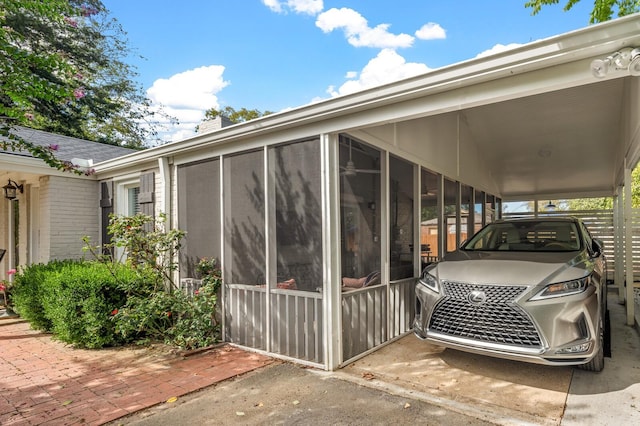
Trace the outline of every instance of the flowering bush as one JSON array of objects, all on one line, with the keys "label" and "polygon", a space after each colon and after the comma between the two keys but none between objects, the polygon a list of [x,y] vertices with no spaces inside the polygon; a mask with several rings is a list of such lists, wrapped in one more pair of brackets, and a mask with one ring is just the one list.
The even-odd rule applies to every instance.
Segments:
[{"label": "flowering bush", "polygon": [[221,283],[221,275],[214,261],[204,260],[201,264],[200,274],[203,278],[203,285],[196,295],[191,296],[177,289],[173,281],[173,273],[177,268],[174,255],[180,249],[180,242],[186,233],[179,230],[164,230],[165,215],[161,215],[157,221],[146,215],[139,214],[131,217],[112,216],[109,228],[113,241],[107,252],[113,253],[116,248],[121,248],[126,257],[117,261],[110,255],[98,255],[98,249],[94,247],[87,247],[99,260],[107,265],[121,264],[122,260],[131,269],[145,275],[149,279],[143,284],[122,287],[127,295],[125,303],[109,311],[117,333],[122,340],[143,343],[154,341],[160,341],[186,349],[193,349],[210,345],[218,339],[219,331],[215,318],[217,297],[216,293]]}]

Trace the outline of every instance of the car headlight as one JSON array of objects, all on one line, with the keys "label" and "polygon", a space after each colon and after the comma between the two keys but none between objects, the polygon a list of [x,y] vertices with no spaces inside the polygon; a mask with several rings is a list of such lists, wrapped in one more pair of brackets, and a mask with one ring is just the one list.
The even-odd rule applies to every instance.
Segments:
[{"label": "car headlight", "polygon": [[534,296],[531,300],[538,300],[556,297],[578,294],[584,292],[588,287],[590,279],[589,277],[585,277],[585,278],[574,280],[551,284],[547,285],[544,289]]},{"label": "car headlight", "polygon": [[430,274],[429,270],[425,269],[422,273],[418,281],[418,282],[434,292],[438,292],[439,291],[439,287],[437,278]]}]

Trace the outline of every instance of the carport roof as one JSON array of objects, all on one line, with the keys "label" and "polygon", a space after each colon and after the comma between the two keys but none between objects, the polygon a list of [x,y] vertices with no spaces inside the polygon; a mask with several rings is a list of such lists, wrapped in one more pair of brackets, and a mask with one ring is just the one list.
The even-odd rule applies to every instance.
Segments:
[{"label": "carport roof", "polygon": [[315,134],[362,130],[372,135],[379,128],[400,123],[407,125],[447,115],[455,115],[480,154],[479,162],[490,171],[497,194],[504,199],[556,198],[613,195],[623,182],[624,168],[638,163],[640,148],[638,121],[629,114],[638,114],[640,93],[638,78],[621,71],[610,72],[604,79],[597,79],[591,74],[590,63],[625,47],[640,47],[640,13],[525,45],[488,57],[474,59],[401,81],[271,115],[182,141],[168,144],[98,165],[96,171],[114,171],[127,165],[202,148],[214,144],[222,144],[281,131]]}]

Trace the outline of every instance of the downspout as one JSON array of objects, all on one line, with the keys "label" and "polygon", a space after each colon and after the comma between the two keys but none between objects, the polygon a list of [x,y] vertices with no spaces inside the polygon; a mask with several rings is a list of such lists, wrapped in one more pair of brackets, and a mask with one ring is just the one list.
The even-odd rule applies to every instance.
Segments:
[{"label": "downspout", "polygon": [[[160,157],[158,160],[158,164],[161,183],[162,181],[162,195],[160,204],[157,206],[158,210],[166,215],[167,221],[164,228],[167,230],[173,229],[174,223],[173,212],[171,208],[172,204],[172,194],[171,190],[172,186],[171,177],[171,163],[168,157]],[[179,268],[172,272],[173,274],[172,279],[174,283],[179,283]],[[173,253],[174,262],[178,262],[179,258],[179,253]]]}]

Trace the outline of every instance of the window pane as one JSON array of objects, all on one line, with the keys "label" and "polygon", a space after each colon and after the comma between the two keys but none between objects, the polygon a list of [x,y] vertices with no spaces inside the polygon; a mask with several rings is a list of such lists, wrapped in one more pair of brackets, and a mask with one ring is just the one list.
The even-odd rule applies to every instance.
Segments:
[{"label": "window pane", "polygon": [[223,270],[227,284],[257,284],[262,285],[266,284],[265,269],[265,233],[264,210],[264,164],[262,151],[256,151],[224,158],[224,181],[225,259]]},{"label": "window pane", "polygon": [[458,185],[457,182],[445,179],[444,184],[444,206],[446,230],[446,251],[449,252],[455,251],[457,247],[457,232],[460,225],[457,220]]},{"label": "window pane", "polygon": [[217,159],[178,167],[178,227],[182,230],[187,232],[180,251],[180,271],[181,277],[196,277],[195,267],[201,258],[211,258],[220,261],[220,196],[219,175],[220,161]]},{"label": "window pane", "polygon": [[414,233],[414,179],[413,172],[414,168],[412,164],[391,156],[389,162],[389,178],[390,186],[389,190],[390,198],[389,202],[390,236],[390,280],[395,280],[414,277],[413,255]]},{"label": "window pane", "polygon": [[277,288],[313,291],[320,291],[322,287],[322,222],[321,197],[320,145],[318,139],[276,147],[269,150],[270,168],[274,172],[277,276]]},{"label": "window pane", "polygon": [[421,243],[421,256],[423,264],[431,262],[437,259],[439,254],[438,223],[438,207],[439,175],[422,168],[421,175],[421,235],[420,239]]},{"label": "window pane", "polygon": [[381,258],[381,251],[379,234],[381,227],[380,215],[378,211],[381,199],[380,172],[380,151],[347,137],[342,136],[340,142],[339,160],[341,167],[341,215],[342,277],[360,279],[380,272]]},{"label": "window pane", "polygon": [[139,187],[131,187],[127,189],[127,216],[134,216],[140,212],[140,206],[138,201],[139,197],[140,189]]}]

